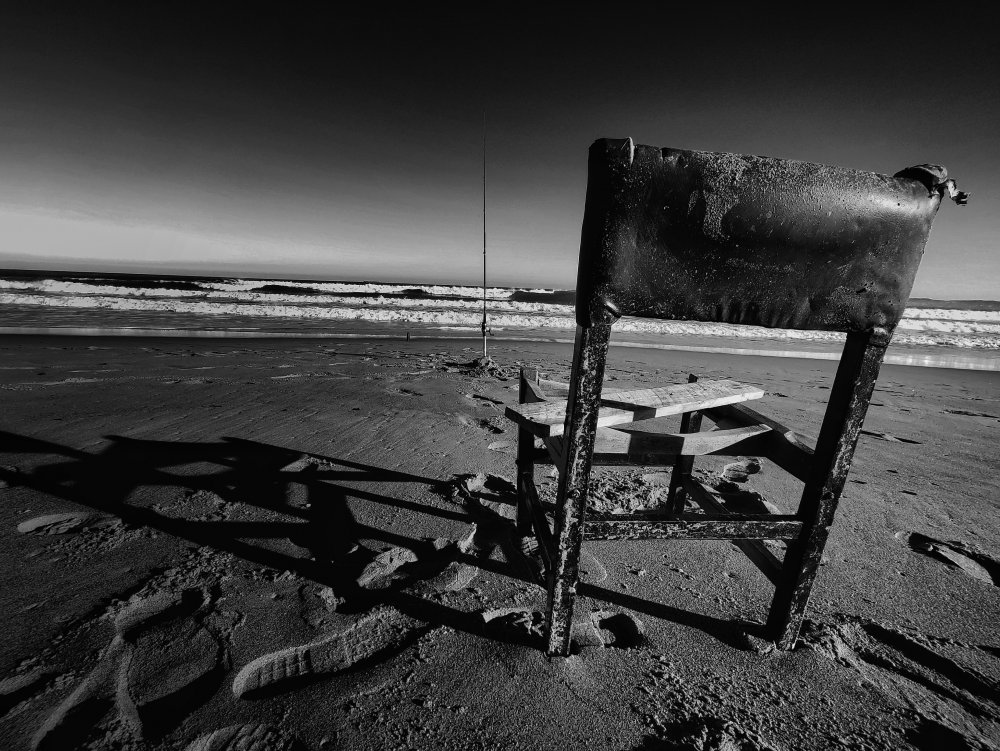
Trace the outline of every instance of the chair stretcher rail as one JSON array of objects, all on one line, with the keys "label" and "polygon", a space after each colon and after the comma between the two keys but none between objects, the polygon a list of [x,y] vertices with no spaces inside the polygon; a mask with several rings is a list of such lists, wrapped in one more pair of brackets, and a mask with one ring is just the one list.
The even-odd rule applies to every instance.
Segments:
[{"label": "chair stretcher rail", "polygon": [[801,531],[802,521],[793,516],[774,516],[766,517],[728,514],[689,514],[677,519],[637,519],[633,518],[621,520],[591,519],[585,521],[585,539],[621,540],[632,539],[693,539],[718,540],[795,539]]}]

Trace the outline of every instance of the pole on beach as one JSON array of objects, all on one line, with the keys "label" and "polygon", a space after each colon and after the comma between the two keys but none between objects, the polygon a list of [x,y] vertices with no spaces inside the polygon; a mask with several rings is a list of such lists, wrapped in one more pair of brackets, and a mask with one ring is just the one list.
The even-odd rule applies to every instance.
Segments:
[{"label": "pole on beach", "polygon": [[487,271],[486,238],[486,114],[484,110],[483,117],[483,152],[482,156],[483,160],[483,316],[481,325],[483,341],[483,357],[484,361],[488,360],[487,349]]}]

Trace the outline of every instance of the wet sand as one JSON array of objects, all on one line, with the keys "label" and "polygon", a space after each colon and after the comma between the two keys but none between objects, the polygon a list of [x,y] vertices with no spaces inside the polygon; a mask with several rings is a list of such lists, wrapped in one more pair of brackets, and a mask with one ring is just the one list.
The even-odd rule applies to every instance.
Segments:
[{"label": "wet sand", "polygon": [[[0,613],[0,747],[13,748],[237,749],[535,748],[655,749],[1000,748],[1000,514],[1000,469],[996,449],[1000,396],[996,373],[885,365],[816,586],[801,646],[790,654],[757,654],[741,635],[764,618],[772,588],[734,546],[724,542],[587,542],[579,615],[590,619],[597,635],[569,659],[548,661],[538,648],[538,618],[545,596],[511,536],[509,492],[516,434],[502,407],[516,401],[518,365],[531,365],[568,380],[569,345],[499,341],[490,352],[502,370],[478,376],[459,366],[479,354],[464,342],[195,340],[3,337],[0,384],[4,400],[0,470]],[[607,376],[617,388],[685,381],[689,372],[759,384],[769,392],[758,408],[815,437],[836,364],[827,361],[612,348]],[[656,472],[603,471],[603,500],[655,495]],[[784,511],[793,511],[798,487],[765,463],[746,483]],[[708,479],[724,474],[731,458],[696,462]],[[542,468],[537,479],[551,494],[552,480]]]}]

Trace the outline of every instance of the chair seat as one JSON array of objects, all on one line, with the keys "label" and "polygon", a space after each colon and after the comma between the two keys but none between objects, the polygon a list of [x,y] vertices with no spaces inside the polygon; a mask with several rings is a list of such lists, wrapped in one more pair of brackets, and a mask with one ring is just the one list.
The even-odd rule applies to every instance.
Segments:
[{"label": "chair seat", "polygon": [[[602,395],[598,423],[599,427],[621,425],[670,415],[674,415],[762,398],[765,392],[758,387],[725,379],[671,385],[658,388],[607,392]],[[505,415],[537,437],[548,438],[563,435],[566,416],[567,400],[552,400],[506,407]]]}]

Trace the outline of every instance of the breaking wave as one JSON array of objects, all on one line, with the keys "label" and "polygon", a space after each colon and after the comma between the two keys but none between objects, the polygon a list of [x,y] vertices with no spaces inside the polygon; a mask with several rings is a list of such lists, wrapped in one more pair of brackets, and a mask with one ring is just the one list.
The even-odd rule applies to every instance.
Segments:
[{"label": "breaking wave", "polygon": [[[391,324],[420,324],[447,330],[478,330],[482,314],[482,289],[468,286],[272,280],[49,275],[12,274],[0,278],[0,306],[31,310],[153,312],[220,320],[235,316],[265,321],[279,319],[339,322],[358,321]],[[991,301],[976,301],[982,309],[972,309],[962,300],[949,307],[941,301],[919,300],[907,308],[894,337],[894,344],[985,350],[1000,350],[1000,306]],[[573,291],[536,288],[489,288],[487,294],[490,327],[512,333],[519,329],[566,331],[575,327]],[[615,327],[622,334],[720,337],[735,339],[835,342],[844,339],[842,334],[693,322],[624,318]]]}]

